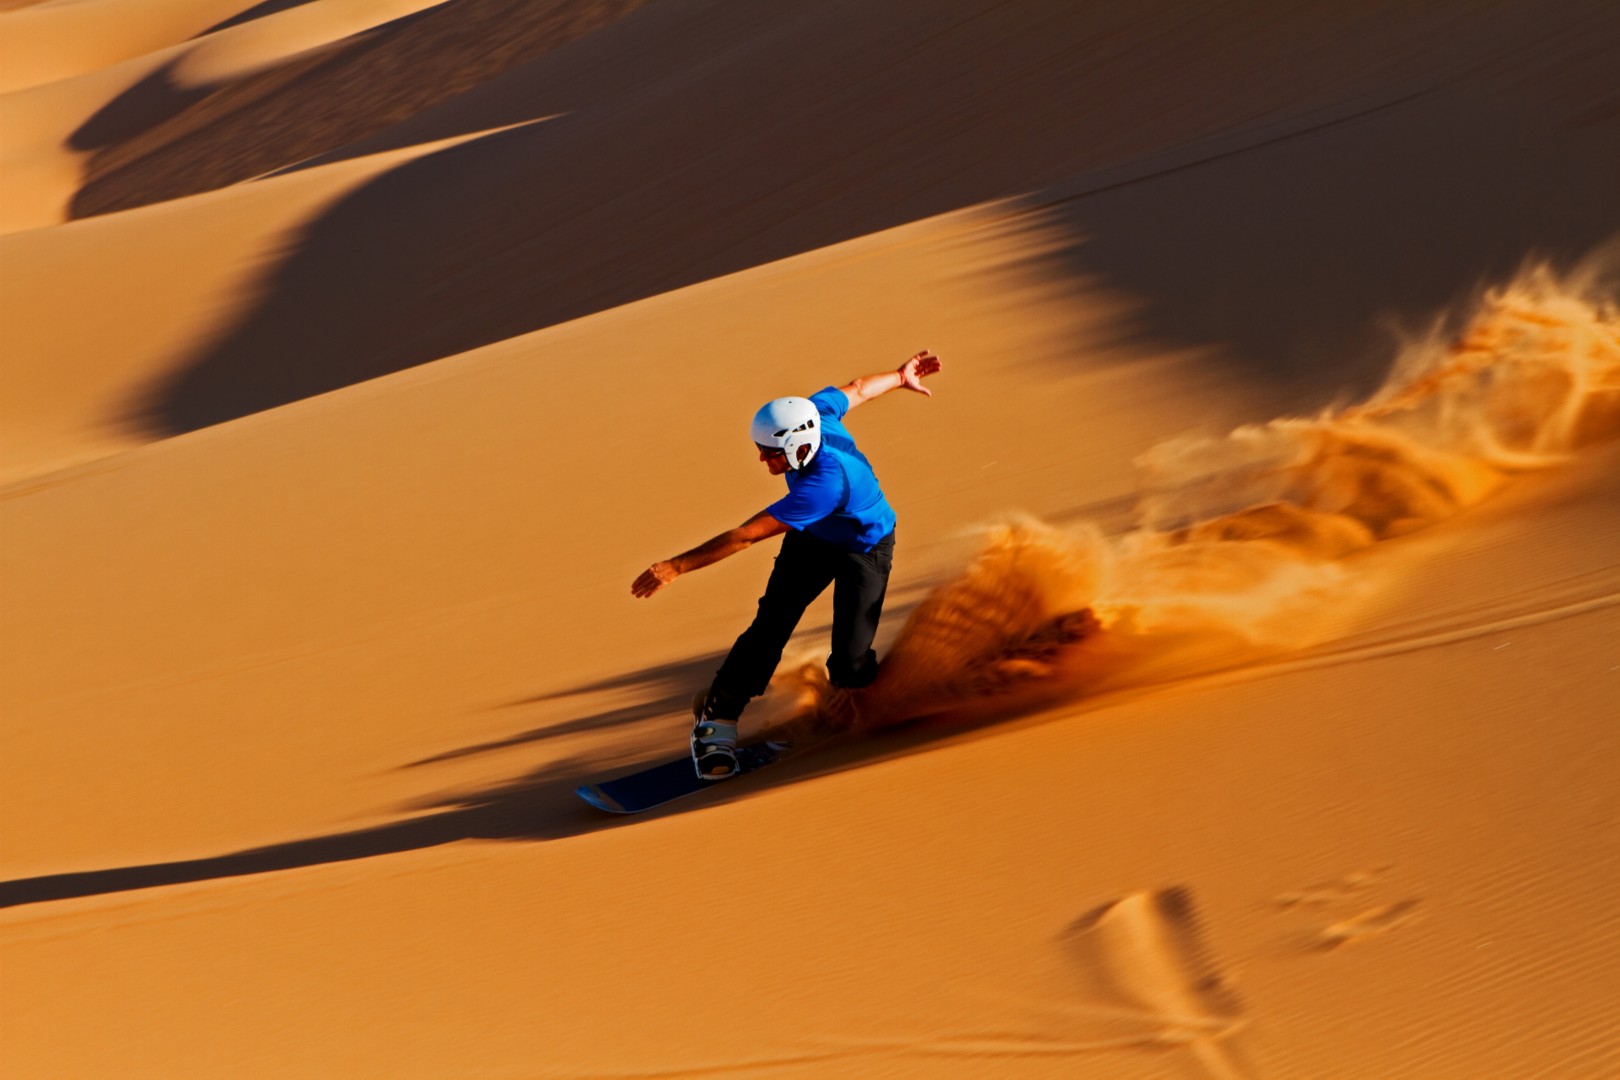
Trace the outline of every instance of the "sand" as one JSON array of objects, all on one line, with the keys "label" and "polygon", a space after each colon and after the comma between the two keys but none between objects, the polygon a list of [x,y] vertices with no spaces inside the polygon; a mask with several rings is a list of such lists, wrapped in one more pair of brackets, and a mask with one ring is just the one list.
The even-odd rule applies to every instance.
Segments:
[{"label": "sand", "polygon": [[[9,1077],[1601,1077],[1619,1074],[1620,733],[1620,232],[1619,17],[1597,4],[1051,5],[974,2],[759,5],[729,0],[535,4],[49,0],[1,9],[0,462],[0,1072]],[[746,730],[785,722],[834,734],[793,761],[645,817],[608,818],[573,797],[573,786],[683,751],[686,706],[752,612],[771,552],[748,551],[638,602],[628,584],[644,567],[740,522],[777,496],[744,430],[758,403],[890,367],[924,346],[945,358],[931,398],[896,392],[849,418],[901,518],[877,684],[849,705],[817,676],[832,609],[818,600]]]}]

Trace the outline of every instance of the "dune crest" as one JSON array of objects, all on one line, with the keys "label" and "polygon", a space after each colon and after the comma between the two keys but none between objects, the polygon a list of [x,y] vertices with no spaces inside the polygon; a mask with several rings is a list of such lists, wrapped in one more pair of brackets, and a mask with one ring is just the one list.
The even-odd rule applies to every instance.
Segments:
[{"label": "dune crest", "polygon": [[1494,494],[1516,473],[1556,465],[1569,455],[1620,434],[1620,326],[1605,261],[1596,257],[1570,275],[1534,263],[1505,286],[1486,291],[1454,339],[1435,332],[1403,348],[1385,385],[1365,403],[1238,428],[1222,439],[1173,439],[1142,456],[1147,482],[1134,530],[1111,538],[1090,524],[1062,529],[1025,517],[992,526],[975,560],[918,606],[899,633],[879,682],[861,698],[858,717],[843,697],[817,685],[813,668],[784,676],[808,685],[805,699],[823,727],[881,726],[940,712],[971,714],[1015,700],[1042,700],[1204,671],[1323,640],[1353,600],[1372,586],[1346,559],[1377,544],[1447,520]]}]

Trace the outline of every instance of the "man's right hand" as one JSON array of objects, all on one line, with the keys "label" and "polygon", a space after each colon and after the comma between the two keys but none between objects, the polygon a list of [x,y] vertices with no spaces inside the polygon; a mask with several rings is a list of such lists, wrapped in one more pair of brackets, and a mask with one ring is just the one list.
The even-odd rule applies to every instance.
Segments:
[{"label": "man's right hand", "polygon": [[636,578],[631,589],[633,595],[639,598],[646,598],[651,596],[678,576],[678,572],[673,563],[669,561],[661,561],[653,564]]},{"label": "man's right hand", "polygon": [[789,527],[766,510],[756,514],[741,525],[711,539],[698,547],[667,560],[656,562],[634,580],[631,592],[638,598],[649,597],[681,574],[703,568],[746,548],[754,543],[786,532]]}]

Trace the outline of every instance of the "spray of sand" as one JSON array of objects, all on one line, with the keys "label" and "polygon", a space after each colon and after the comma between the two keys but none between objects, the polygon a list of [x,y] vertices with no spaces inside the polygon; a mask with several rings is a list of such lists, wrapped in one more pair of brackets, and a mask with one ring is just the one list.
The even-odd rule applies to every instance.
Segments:
[{"label": "spray of sand", "polygon": [[1352,555],[1453,517],[1490,496],[1517,474],[1556,465],[1581,449],[1620,435],[1620,335],[1610,258],[1562,275],[1538,264],[1481,297],[1464,317],[1404,345],[1384,386],[1367,401],[1309,418],[1284,418],[1238,429],[1222,439],[1175,440],[1146,454],[1137,528],[1115,537],[1090,527],[1060,529],[1022,518],[990,527],[978,556],[914,610],[890,651],[877,684],[853,696],[828,691],[818,665],[783,673],[784,682],[802,695],[801,726],[830,730],[887,725],[936,714],[979,715],[1234,665],[1322,640],[1368,583]]}]

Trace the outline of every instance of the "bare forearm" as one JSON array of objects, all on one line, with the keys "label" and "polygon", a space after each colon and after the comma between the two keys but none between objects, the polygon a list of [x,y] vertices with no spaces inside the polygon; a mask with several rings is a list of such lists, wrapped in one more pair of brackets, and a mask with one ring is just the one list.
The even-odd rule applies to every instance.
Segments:
[{"label": "bare forearm", "polygon": [[756,541],[746,536],[739,527],[718,535],[696,547],[673,557],[668,560],[679,574],[685,574],[720,561],[749,547]]},{"label": "bare forearm", "polygon": [[775,518],[767,510],[755,515],[742,525],[721,534],[698,546],[671,559],[655,563],[639,575],[632,585],[632,593],[640,598],[650,596],[680,575],[710,565],[745,549],[755,543],[786,531],[789,527]]},{"label": "bare forearm", "polygon": [[938,357],[927,350],[922,350],[911,357],[896,370],[877,373],[860,377],[840,388],[845,393],[851,408],[903,387],[927,396],[931,396],[931,391],[924,387],[921,380],[941,370],[941,363]]},{"label": "bare forearm", "polygon": [[853,380],[845,389],[846,396],[850,398],[851,407],[874,399],[902,386],[904,381],[900,372],[895,370],[861,376]]}]

